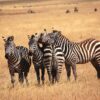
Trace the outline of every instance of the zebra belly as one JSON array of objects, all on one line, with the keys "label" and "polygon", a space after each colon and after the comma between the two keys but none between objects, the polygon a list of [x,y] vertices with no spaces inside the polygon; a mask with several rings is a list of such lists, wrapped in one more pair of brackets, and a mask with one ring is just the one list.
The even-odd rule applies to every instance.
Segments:
[{"label": "zebra belly", "polygon": [[88,59],[86,59],[82,61],[77,62],[77,64],[84,64],[89,62],[95,57]]}]

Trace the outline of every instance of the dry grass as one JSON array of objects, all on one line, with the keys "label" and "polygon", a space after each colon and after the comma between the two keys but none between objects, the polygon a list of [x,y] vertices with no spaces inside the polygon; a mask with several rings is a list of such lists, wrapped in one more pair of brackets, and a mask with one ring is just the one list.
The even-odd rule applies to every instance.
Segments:
[{"label": "dry grass", "polygon": [[[22,4],[8,5],[4,5],[0,7],[5,15],[0,15],[0,66],[0,100],[30,100],[60,100],[100,100],[100,81],[96,77],[96,72],[95,70],[90,63],[82,65],[77,65],[78,80],[75,82],[73,78],[73,74],[71,77],[71,82],[67,81],[65,68],[63,68],[61,79],[60,83],[58,84],[53,85],[49,85],[47,76],[47,72],[46,75],[46,81],[44,86],[37,87],[36,82],[36,78],[33,67],[32,65],[29,75],[29,80],[30,84],[28,88],[24,84],[24,87],[20,86],[16,80],[16,87],[13,89],[10,88],[11,84],[10,83],[10,77],[6,61],[4,57],[4,43],[1,37],[4,36],[14,35],[15,37],[15,41],[17,45],[23,45],[27,47],[28,47],[28,42],[27,35],[29,34],[33,34],[36,32],[42,32],[44,28],[48,28],[47,29],[49,32],[53,26],[56,29],[61,30],[64,35],[68,38],[73,41],[79,41],[83,40],[87,38],[95,38],[99,40],[100,40],[100,2],[94,2],[90,3],[86,2],[87,3],[70,4],[66,4],[64,0],[60,1],[59,2],[55,1],[50,2],[50,1],[47,2],[45,1],[41,3],[36,2],[35,4],[31,3],[32,6],[31,9],[38,13],[30,14],[18,14],[20,15],[15,14],[9,15],[9,13],[15,13],[16,11],[20,12],[21,11],[25,11],[31,7],[27,6],[31,4]],[[77,6],[79,10],[79,12],[74,14],[73,9],[76,5]],[[65,13],[68,8],[72,12],[68,14]],[[94,7],[98,7],[98,11],[94,13]],[[17,81],[17,77],[16,75],[16,79]],[[16,6],[16,8],[13,7]],[[34,5],[36,4],[37,6]]]}]

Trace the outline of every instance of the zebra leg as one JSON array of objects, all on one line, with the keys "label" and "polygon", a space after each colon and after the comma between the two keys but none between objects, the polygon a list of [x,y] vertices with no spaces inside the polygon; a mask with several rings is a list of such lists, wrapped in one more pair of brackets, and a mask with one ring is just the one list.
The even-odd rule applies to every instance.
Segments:
[{"label": "zebra leg", "polygon": [[97,68],[97,76],[99,80],[100,78],[100,56],[99,54],[97,58],[96,56],[96,60],[97,66],[96,65]]},{"label": "zebra leg", "polygon": [[55,81],[58,82],[59,82],[59,73],[57,72],[55,77]]},{"label": "zebra leg", "polygon": [[51,71],[52,83],[53,85],[56,80],[56,74],[55,69],[52,69]]},{"label": "zebra leg", "polygon": [[96,61],[98,60],[94,59],[91,61],[92,66],[93,65],[97,72],[97,76],[99,80],[100,78],[100,64]]},{"label": "zebra leg", "polygon": [[26,81],[27,87],[29,85],[28,78],[27,79],[28,72],[24,72],[24,76]]},{"label": "zebra leg", "polygon": [[40,83],[40,77],[39,66],[34,66],[35,68],[37,79],[39,85]]},{"label": "zebra leg", "polygon": [[14,78],[14,69],[11,70],[10,66],[9,69],[9,70],[11,78],[12,87],[14,88],[15,79]]},{"label": "zebra leg", "polygon": [[13,89],[14,87],[14,82],[15,84],[14,75],[11,75],[11,81]]},{"label": "zebra leg", "polygon": [[42,84],[44,84],[45,77],[44,79],[45,70],[44,65],[42,65],[41,72],[42,73],[41,76]]},{"label": "zebra leg", "polygon": [[57,66],[56,78],[57,76],[57,82],[59,82],[62,70],[63,64],[64,63],[60,64]]},{"label": "zebra leg", "polygon": [[73,74],[76,81],[77,77],[76,68],[76,65],[72,65]]},{"label": "zebra leg", "polygon": [[56,82],[59,82],[60,78],[60,76],[61,72],[59,68],[57,67],[55,78]]},{"label": "zebra leg", "polygon": [[49,67],[48,66],[47,71],[48,75],[50,83],[51,83],[51,68]]},{"label": "zebra leg", "polygon": [[67,80],[70,80],[71,70],[71,66],[67,64],[65,64],[65,66],[67,74]]},{"label": "zebra leg", "polygon": [[22,85],[24,81],[24,77],[23,72],[19,72],[19,81]]},{"label": "zebra leg", "polygon": [[56,82],[58,82],[58,76],[56,72],[55,81]]},{"label": "zebra leg", "polygon": [[97,72],[97,76],[99,80],[100,78],[100,65],[99,63],[97,71],[98,70]]},{"label": "zebra leg", "polygon": [[98,65],[99,69],[98,67],[97,76],[99,80],[100,78],[100,65]]},{"label": "zebra leg", "polygon": [[11,78],[12,87],[14,88],[14,84],[15,82],[14,77],[14,73],[10,72]]},{"label": "zebra leg", "polygon": [[55,80],[56,80],[54,76],[52,74],[52,84],[54,84]]},{"label": "zebra leg", "polygon": [[[29,59],[29,62],[28,63],[26,62],[26,64],[24,66],[25,67],[25,70],[24,70],[24,78],[25,78],[27,87],[29,85],[28,78],[27,78],[30,69],[30,66],[31,66],[31,60]],[[26,65],[26,66],[25,66]]]}]

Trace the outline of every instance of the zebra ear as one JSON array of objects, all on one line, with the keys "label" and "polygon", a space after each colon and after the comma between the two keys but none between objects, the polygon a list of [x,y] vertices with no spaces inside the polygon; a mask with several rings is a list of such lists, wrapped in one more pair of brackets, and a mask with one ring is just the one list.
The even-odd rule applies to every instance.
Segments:
[{"label": "zebra ear", "polygon": [[61,34],[61,31],[55,30],[53,30],[53,34],[54,32],[56,36],[56,34]]},{"label": "zebra ear", "polygon": [[2,35],[2,37],[4,41],[5,43],[6,41],[5,36],[4,38]]},{"label": "zebra ear", "polygon": [[14,40],[14,36],[11,36],[12,42]]},{"label": "zebra ear", "polygon": [[31,38],[34,38],[35,36],[36,35],[32,35]]},{"label": "zebra ear", "polygon": [[34,34],[37,35],[37,33]]},{"label": "zebra ear", "polygon": [[55,27],[52,27],[52,32],[55,33],[58,31],[53,28]]},{"label": "zebra ear", "polygon": [[53,30],[53,33],[59,32],[57,30]]},{"label": "zebra ear", "polygon": [[45,34],[41,33],[40,36],[43,36]]},{"label": "zebra ear", "polygon": [[30,41],[31,38],[28,34],[27,36]]},{"label": "zebra ear", "polygon": [[45,29],[44,30],[44,31],[47,35],[47,30]]}]

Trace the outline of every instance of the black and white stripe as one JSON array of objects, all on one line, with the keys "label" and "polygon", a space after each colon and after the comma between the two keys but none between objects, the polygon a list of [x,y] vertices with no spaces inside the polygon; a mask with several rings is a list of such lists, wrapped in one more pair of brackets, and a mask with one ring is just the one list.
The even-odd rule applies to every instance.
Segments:
[{"label": "black and white stripe", "polygon": [[18,73],[19,75],[19,82],[22,83],[24,82],[24,77],[26,80],[26,82],[28,86],[28,81],[27,76],[30,68],[31,62],[31,60],[28,55],[29,53],[28,49],[26,47],[20,46],[16,46],[14,42],[14,37],[12,36],[10,36],[6,39],[4,39],[5,43],[4,47],[5,45],[5,56],[8,62],[8,65],[11,77],[11,81],[14,87],[14,81],[15,83],[14,77],[15,73]]},{"label": "black and white stripe", "polygon": [[64,36],[62,35],[60,31],[54,30],[53,31],[53,32],[46,34],[41,34],[39,41],[43,43],[50,43],[48,44],[55,43],[53,44],[61,47],[63,52],[65,56],[66,62],[66,68],[68,73],[67,74],[68,78],[70,78],[70,66],[72,66],[73,72],[75,79],[75,81],[77,76],[76,71],[76,64],[80,64],[89,62],[90,61],[93,65],[95,68],[97,72],[97,77],[100,78],[100,41],[98,41],[94,39],[88,39],[79,43],[75,43],[70,41]]},{"label": "black and white stripe", "polygon": [[62,67],[65,61],[64,55],[62,51],[61,47],[53,45],[45,44],[43,44],[43,49],[42,47],[43,51],[43,57],[44,65],[46,66],[49,79],[50,83],[52,80],[52,83],[57,82],[60,80],[60,75],[62,71]]},{"label": "black and white stripe", "polygon": [[37,79],[39,85],[40,83],[40,69],[41,71],[41,79],[43,84],[44,84],[44,80],[45,68],[43,62],[43,53],[40,49],[38,45],[38,35],[31,35],[33,36],[29,37],[29,55],[32,56],[32,60],[34,65],[34,70],[35,68]]}]

